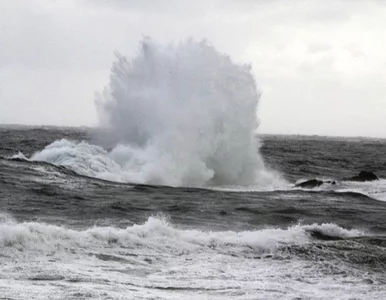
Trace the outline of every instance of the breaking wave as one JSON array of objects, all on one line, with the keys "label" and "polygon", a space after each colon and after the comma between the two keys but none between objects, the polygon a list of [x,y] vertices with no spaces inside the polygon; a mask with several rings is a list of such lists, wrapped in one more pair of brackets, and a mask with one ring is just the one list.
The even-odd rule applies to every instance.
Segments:
[{"label": "breaking wave", "polygon": [[282,246],[297,244],[304,244],[310,242],[314,232],[330,237],[343,238],[362,236],[364,232],[355,229],[347,230],[334,224],[295,225],[284,229],[265,229],[254,231],[233,232],[235,231],[209,232],[197,230],[185,230],[176,228],[162,218],[150,217],[144,224],[131,226],[124,229],[113,227],[95,227],[84,230],[76,230],[43,223],[31,222],[18,223],[9,221],[0,223],[0,247],[4,252],[6,248],[12,248],[48,251],[72,249],[97,249],[115,246],[126,249],[149,249],[166,253],[204,251],[205,248],[216,249],[223,251],[249,249],[255,252],[266,252],[273,251]]},{"label": "breaking wave", "polygon": [[82,174],[117,181],[177,186],[234,185],[254,185],[265,186],[277,181],[279,176],[267,170],[261,157],[258,152],[258,141],[255,134],[258,124],[256,112],[259,98],[259,93],[249,65],[234,64],[229,57],[218,52],[206,42],[196,42],[188,40],[175,45],[159,46],[146,37],[142,42],[138,55],[130,61],[125,57],[118,55],[111,72],[109,84],[99,96],[96,102],[102,125],[109,129],[109,138],[113,143],[113,150],[109,152],[98,146],[84,142],[58,141],[32,156],[32,160],[41,160],[66,166]]}]

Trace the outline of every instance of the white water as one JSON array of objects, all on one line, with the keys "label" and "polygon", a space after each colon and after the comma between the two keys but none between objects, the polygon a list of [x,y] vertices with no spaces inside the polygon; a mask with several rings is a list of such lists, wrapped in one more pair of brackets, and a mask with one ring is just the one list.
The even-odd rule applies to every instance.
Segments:
[{"label": "white water", "polygon": [[[0,224],[0,239],[1,259],[5,264],[0,275],[0,295],[14,299],[179,299],[293,299],[297,297],[312,299],[350,299],[357,297],[364,299],[381,299],[382,292],[372,288],[362,278],[350,273],[344,265],[333,266],[321,261],[309,261],[278,253],[280,246],[303,245],[311,242],[309,230],[316,230],[331,236],[346,237],[363,236],[363,232],[359,230],[346,230],[334,224],[297,225],[284,229],[275,229],[269,228],[255,231],[233,232],[219,232],[179,229],[162,219],[149,218],[147,222],[122,229],[111,227],[96,227],[82,230],[78,230],[34,222],[17,223],[5,214]],[[281,257],[280,259],[271,259],[271,255]]]},{"label": "white water", "polygon": [[130,60],[118,55],[112,69],[109,84],[98,98],[97,105],[102,125],[108,126],[110,132],[109,137],[116,145],[110,153],[101,148],[84,142],[57,141],[32,157],[33,160],[39,160],[64,165],[82,174],[117,181],[168,185],[175,186],[235,185],[244,186],[252,185],[263,186],[271,185],[278,180],[278,176],[267,170],[259,153],[255,133],[258,124],[256,116],[259,94],[249,65],[239,65],[232,62],[229,57],[218,52],[205,42],[184,41],[176,45],[158,46],[148,39],[144,39],[137,57]]},{"label": "white water", "polygon": [[173,227],[164,219],[151,217],[143,224],[130,226],[125,229],[110,227],[95,227],[84,230],[75,230],[43,223],[31,222],[17,223],[4,213],[0,218],[0,247],[14,247],[26,250],[36,249],[44,251],[65,250],[79,248],[93,250],[110,245],[120,247],[136,249],[145,248],[152,249],[162,252],[181,252],[185,253],[202,251],[206,248],[217,249],[221,251],[233,250],[243,248],[253,249],[255,253],[271,252],[281,246],[295,244],[302,244],[310,242],[310,231],[318,231],[328,236],[344,238],[362,236],[364,232],[356,229],[346,230],[334,224],[295,225],[285,229],[266,229],[254,231],[235,232],[231,231],[217,232],[193,230],[184,230]]}]

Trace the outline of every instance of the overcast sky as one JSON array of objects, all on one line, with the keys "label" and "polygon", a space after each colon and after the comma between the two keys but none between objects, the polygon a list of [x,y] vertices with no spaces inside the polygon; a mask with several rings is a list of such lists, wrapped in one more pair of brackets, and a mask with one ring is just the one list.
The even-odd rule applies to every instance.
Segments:
[{"label": "overcast sky", "polygon": [[161,44],[190,37],[201,39],[206,38],[221,52],[228,53],[235,62],[250,62],[262,94],[258,115],[261,125],[259,131],[265,133],[334,135],[386,137],[386,1],[378,0],[305,0],[299,1],[269,0],[189,0],[109,0],[0,0],[0,123],[75,125],[97,125],[97,116],[94,103],[94,93],[101,90],[108,82],[109,70],[116,50],[127,56],[133,55],[138,49],[138,41],[145,35],[151,37]]}]

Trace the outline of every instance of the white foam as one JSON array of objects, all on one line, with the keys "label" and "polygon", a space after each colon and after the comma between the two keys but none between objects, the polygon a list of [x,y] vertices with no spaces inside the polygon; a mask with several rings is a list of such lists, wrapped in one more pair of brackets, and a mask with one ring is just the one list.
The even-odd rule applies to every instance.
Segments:
[{"label": "white foam", "polygon": [[[2,263],[2,271],[0,275],[0,294],[4,297],[22,299],[80,299],[84,298],[103,299],[244,299],[292,299],[296,298],[327,299],[335,298],[346,299],[357,297],[364,299],[375,299],[381,294],[377,285],[363,282],[361,277],[370,275],[353,273],[343,264],[331,265],[323,261],[302,260],[284,253],[281,259],[271,259],[278,247],[295,244],[300,245],[311,242],[309,231],[319,231],[324,234],[342,237],[350,237],[364,235],[360,230],[346,230],[334,224],[297,225],[284,229],[269,228],[260,230],[237,232],[229,231],[215,232],[195,230],[179,229],[160,218],[149,218],[145,223],[121,229],[110,227],[97,227],[81,230],[77,230],[35,222],[29,222],[0,225],[0,247]],[[27,280],[35,277],[39,280]]]},{"label": "white foam", "polygon": [[[284,229],[267,229],[238,232],[229,231],[215,232],[195,230],[184,230],[173,227],[162,219],[150,218],[144,224],[131,226],[124,229],[109,227],[96,227],[84,230],[76,230],[39,223],[0,224],[0,247],[4,267],[0,276],[0,292],[7,297],[22,298],[33,295],[37,299],[70,299],[70,294],[86,293],[96,299],[118,299],[122,298],[149,299],[159,298],[166,299],[261,299],[276,299],[281,295],[288,295],[288,300],[297,295],[314,297],[323,290],[335,284],[335,290],[341,290],[347,285],[336,282],[337,278],[327,279],[325,274],[319,274],[323,268],[313,261],[309,263],[300,261],[295,257],[276,260],[269,259],[279,247],[310,243],[310,231],[317,230],[328,235],[344,237],[361,236],[363,232],[356,230],[346,230],[334,224],[295,226]],[[310,279],[321,284],[320,288],[314,289],[312,293],[305,289]],[[24,279],[27,278],[54,278],[43,281],[42,285]],[[64,278],[60,283],[55,278]],[[19,286],[23,279],[23,288]]]},{"label": "white foam", "polygon": [[33,161],[43,161],[58,165],[64,166],[78,173],[79,174],[104,179],[116,181],[124,181],[126,173],[124,172],[124,168],[110,158],[108,152],[101,147],[84,142],[69,141],[64,139],[53,142],[42,150],[32,155],[30,159]]},{"label": "white foam", "polygon": [[16,222],[14,218],[9,214],[5,212],[0,212],[0,224],[16,224]]},{"label": "white foam", "polygon": [[202,247],[216,247],[220,249],[246,247],[261,251],[271,251],[282,245],[291,244],[302,244],[310,241],[310,231],[319,231],[324,234],[337,237],[351,237],[363,235],[360,230],[346,230],[334,224],[310,225],[298,225],[283,229],[264,229],[256,231],[247,231],[237,232],[231,231],[217,232],[193,230],[184,230],[175,228],[163,219],[151,217],[143,225],[135,225],[122,229],[111,227],[95,227],[81,231],[35,222],[16,223],[4,222],[0,224],[0,246],[30,249],[50,250],[60,248],[76,247],[94,249],[98,247],[104,247],[108,244],[127,247],[145,247],[160,251],[192,251]]},{"label": "white foam", "polygon": [[23,153],[19,151],[18,154],[16,154],[10,157],[10,158],[15,159],[19,159],[28,160],[28,159]]}]

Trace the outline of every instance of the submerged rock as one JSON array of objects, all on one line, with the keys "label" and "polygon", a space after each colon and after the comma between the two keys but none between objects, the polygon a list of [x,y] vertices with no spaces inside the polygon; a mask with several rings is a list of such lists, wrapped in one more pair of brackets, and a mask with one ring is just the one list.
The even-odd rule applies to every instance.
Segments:
[{"label": "submerged rock", "polygon": [[310,189],[318,187],[324,184],[330,184],[334,185],[337,183],[334,181],[324,181],[316,179],[311,179],[313,180],[308,180],[295,185],[295,187],[305,188]]},{"label": "submerged rock", "polygon": [[359,175],[344,179],[344,181],[352,181],[361,182],[372,181],[379,180],[379,179],[375,173],[367,171],[361,171],[359,174]]},{"label": "submerged rock", "polygon": [[295,185],[295,187],[306,188],[313,188],[321,186],[324,182],[320,180],[314,179],[310,180],[308,180]]}]

